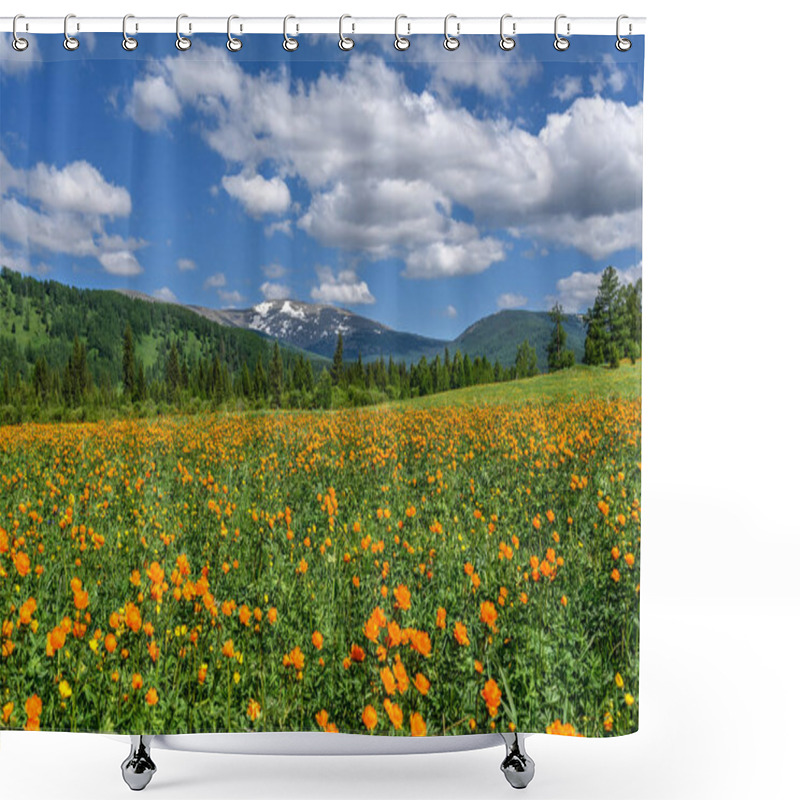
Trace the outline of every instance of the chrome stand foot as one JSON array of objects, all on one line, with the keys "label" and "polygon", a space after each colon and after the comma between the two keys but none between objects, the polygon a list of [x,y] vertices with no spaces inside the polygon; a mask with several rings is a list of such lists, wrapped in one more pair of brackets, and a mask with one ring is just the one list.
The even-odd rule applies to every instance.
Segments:
[{"label": "chrome stand foot", "polygon": [[145,788],[149,783],[156,771],[156,766],[150,755],[150,744],[153,737],[147,736],[133,735],[131,739],[131,750],[129,755],[121,765],[123,779],[132,790],[139,791]]},{"label": "chrome stand foot", "polygon": [[525,789],[534,776],[535,768],[533,760],[525,751],[523,737],[516,733],[502,733],[499,735],[503,738],[506,748],[506,757],[503,761],[500,768],[509,784],[516,789]]}]

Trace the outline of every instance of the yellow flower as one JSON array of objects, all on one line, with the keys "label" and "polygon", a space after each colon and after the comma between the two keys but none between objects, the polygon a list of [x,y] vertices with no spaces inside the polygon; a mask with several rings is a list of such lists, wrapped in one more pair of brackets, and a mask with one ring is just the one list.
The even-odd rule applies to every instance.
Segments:
[{"label": "yellow flower", "polygon": [[618,688],[622,689],[624,686],[624,682],[622,677],[620,673],[616,673],[614,680]]},{"label": "yellow flower", "polygon": [[625,696],[625,702],[627,706],[631,706],[635,702],[634,698],[630,693],[626,693]]},{"label": "yellow flower", "polygon": [[69,684],[66,680],[62,680],[59,684],[59,693],[63,699],[67,699],[72,696],[72,690]]}]

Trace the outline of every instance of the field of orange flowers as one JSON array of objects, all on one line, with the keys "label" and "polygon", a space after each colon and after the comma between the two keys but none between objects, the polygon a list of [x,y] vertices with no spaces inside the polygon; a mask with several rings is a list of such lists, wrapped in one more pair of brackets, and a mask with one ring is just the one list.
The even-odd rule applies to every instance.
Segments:
[{"label": "field of orange flowers", "polygon": [[596,736],[627,733],[637,729],[641,401],[588,399],[538,404],[275,413],[50,425],[29,424],[0,428],[0,728],[166,733],[267,730],[322,730],[360,733],[433,735],[515,730]]}]

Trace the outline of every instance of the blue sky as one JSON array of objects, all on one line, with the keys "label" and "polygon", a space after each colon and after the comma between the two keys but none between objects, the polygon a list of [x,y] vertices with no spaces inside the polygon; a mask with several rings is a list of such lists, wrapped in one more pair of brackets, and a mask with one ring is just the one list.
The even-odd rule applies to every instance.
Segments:
[{"label": "blue sky", "polygon": [[15,54],[5,36],[0,41],[0,263],[42,277],[91,288],[128,288],[189,304],[242,307],[284,298],[340,305],[399,329],[450,339],[478,319],[503,308],[547,309],[557,300],[573,312],[590,305],[600,272],[611,263],[627,281],[641,276],[642,71],[644,39],[637,36],[629,53],[618,53],[611,37],[574,37],[567,53],[554,51],[551,36],[522,36],[513,52],[501,51],[496,36],[462,37],[460,50],[448,53],[437,36],[416,36],[407,52],[395,52],[392,37],[358,37],[351,53],[338,50],[335,36],[304,36],[296,53],[286,54],[276,36],[248,36],[239,54],[226,51],[223,36],[196,36],[189,52],[177,52],[173,35],[144,35],[136,52],[124,52],[117,34],[84,36],[78,52],[66,53],[58,36],[34,36],[29,53]]}]

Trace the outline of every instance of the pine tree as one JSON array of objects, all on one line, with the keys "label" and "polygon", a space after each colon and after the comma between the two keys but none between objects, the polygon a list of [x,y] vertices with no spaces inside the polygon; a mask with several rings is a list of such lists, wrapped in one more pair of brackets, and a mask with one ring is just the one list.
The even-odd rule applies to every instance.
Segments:
[{"label": "pine tree", "polygon": [[587,330],[584,363],[597,365],[611,362],[613,354],[612,345],[617,349],[617,359],[623,325],[623,318],[619,292],[619,277],[614,267],[610,266],[603,271],[593,307],[583,316]]},{"label": "pine tree", "polygon": [[123,373],[123,389],[126,396],[131,397],[134,392],[136,376],[135,355],[133,336],[132,330],[129,322],[125,328],[123,340],[123,359],[122,363]]},{"label": "pine tree", "polygon": [[334,386],[338,386],[343,376],[343,339],[341,331],[338,332],[337,344],[333,359],[331,374],[332,381]]},{"label": "pine tree", "polygon": [[267,379],[262,360],[261,354],[259,354],[254,371],[253,386],[253,390],[256,397],[262,399],[266,396],[267,390]]},{"label": "pine tree", "polygon": [[283,399],[283,363],[277,341],[273,345],[272,357],[270,362],[268,378],[269,384],[269,392],[272,404],[276,408],[281,408]]},{"label": "pine tree", "polygon": [[180,388],[181,377],[180,372],[180,365],[178,353],[176,345],[174,343],[170,349],[167,361],[165,380],[167,392],[167,398],[170,403],[174,403],[178,396]]},{"label": "pine tree", "polygon": [[574,352],[566,348],[567,336],[562,324],[564,317],[562,307],[557,303],[550,311],[550,317],[554,325],[550,341],[547,346],[548,362],[548,371],[553,372],[573,366],[575,361]]}]

